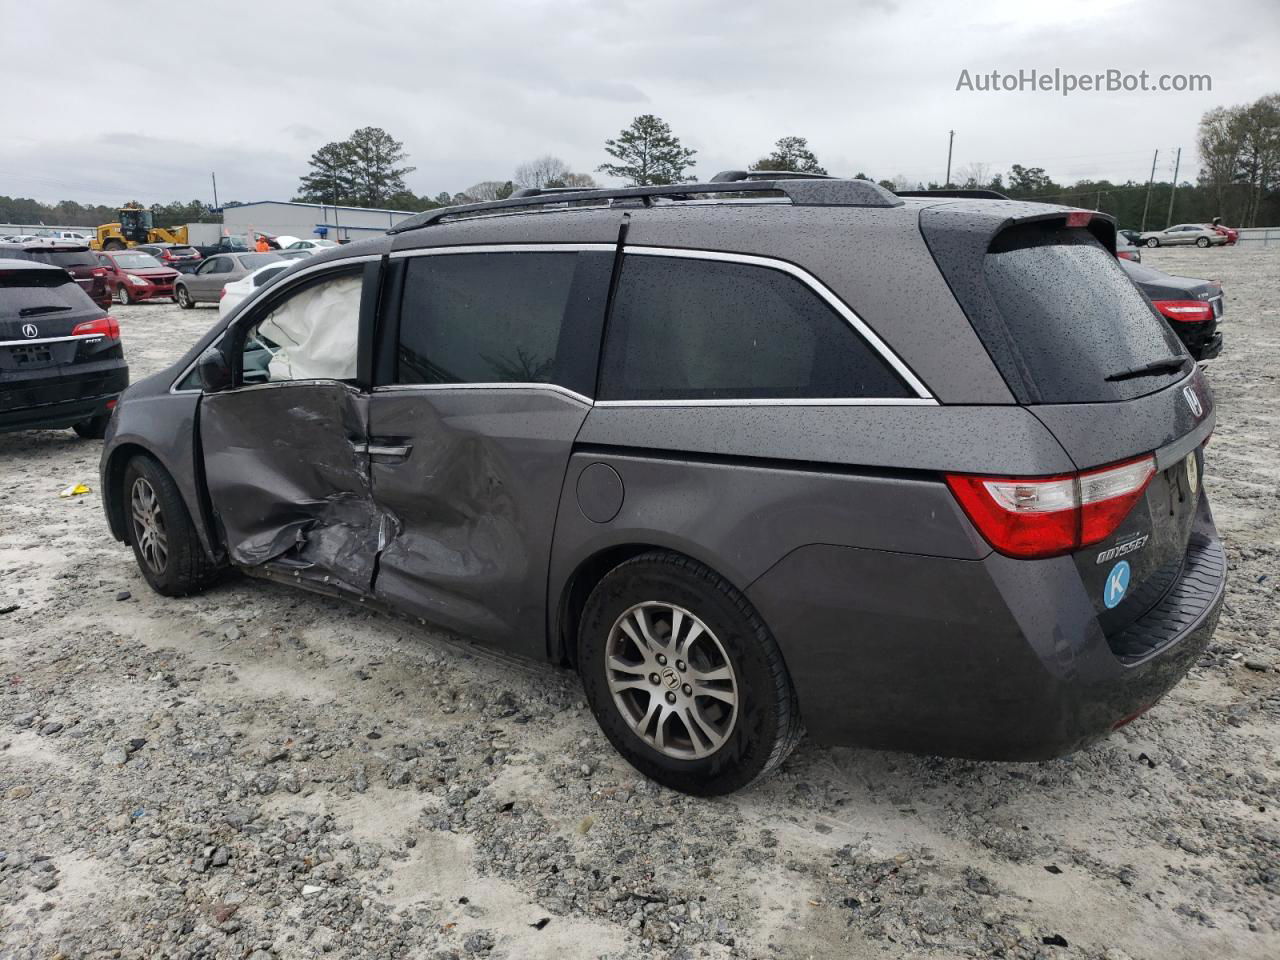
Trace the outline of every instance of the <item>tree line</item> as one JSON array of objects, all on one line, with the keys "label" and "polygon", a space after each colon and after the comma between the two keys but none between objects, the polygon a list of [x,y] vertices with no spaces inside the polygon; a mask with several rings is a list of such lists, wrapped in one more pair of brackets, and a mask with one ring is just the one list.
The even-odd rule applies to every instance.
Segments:
[{"label": "tree line", "polygon": [[[989,164],[975,162],[959,168],[951,184],[913,182],[900,175],[877,181],[890,190],[956,188],[995,190],[1012,197],[1097,209],[1115,216],[1123,227],[1140,227],[1144,217],[1148,228],[1179,222],[1206,222],[1217,216],[1232,225],[1280,224],[1280,94],[1272,94],[1247,105],[1214,108],[1201,117],[1197,140],[1200,168],[1197,182],[1161,180],[1148,185],[1145,181],[1078,180],[1070,185],[1057,182],[1041,167],[1013,164],[1009,171],[995,172]],[[419,211],[442,206],[503,199],[522,188],[595,188],[594,172],[637,185],[661,185],[695,181],[696,150],[686,147],[663,119],[645,113],[602,145],[608,159],[589,172],[575,170],[558,156],[544,155],[517,165],[509,178],[481,180],[460,191],[417,196],[404,178],[415,170],[402,143],[380,127],[361,127],[344,140],[324,144],[311,155],[294,199],[301,202]],[[71,200],[49,205],[23,198],[0,197],[0,222],[65,224],[90,226],[117,219],[116,208],[80,205]],[[827,173],[804,137],[792,135],[778,139],[771,150],[749,165],[749,170]],[[216,219],[216,213],[197,200],[151,206],[159,225]],[[859,170],[857,178],[876,179]]]}]

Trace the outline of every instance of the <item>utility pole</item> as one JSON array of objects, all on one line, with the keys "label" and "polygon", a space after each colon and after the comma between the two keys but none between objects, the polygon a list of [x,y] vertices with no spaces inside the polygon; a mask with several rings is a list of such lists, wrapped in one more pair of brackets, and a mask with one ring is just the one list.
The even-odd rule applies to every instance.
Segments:
[{"label": "utility pole", "polygon": [[216,183],[216,172],[211,172],[211,176],[213,189],[213,195],[214,201],[213,208],[215,211],[219,208]]},{"label": "utility pole", "polygon": [[1139,232],[1145,232],[1145,228],[1150,200],[1151,192],[1159,151],[1158,149],[1154,152],[1151,173],[1149,179],[1142,219]]},{"label": "utility pole", "polygon": [[1181,148],[1177,148],[1175,163],[1166,228],[1172,225],[1172,217],[1179,165]]},{"label": "utility pole", "polygon": [[946,178],[943,187],[949,187],[951,180],[952,150],[955,130],[949,130],[949,142]]}]

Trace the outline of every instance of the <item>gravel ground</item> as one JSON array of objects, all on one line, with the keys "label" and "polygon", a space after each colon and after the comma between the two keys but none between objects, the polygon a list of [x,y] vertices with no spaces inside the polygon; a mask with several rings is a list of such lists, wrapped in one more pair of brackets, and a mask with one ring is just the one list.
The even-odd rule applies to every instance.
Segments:
[{"label": "gravel ground", "polygon": [[[53,430],[0,437],[0,956],[285,958],[308,957],[746,957],[1273,958],[1280,955],[1280,663],[1274,637],[1280,578],[1280,386],[1280,252],[1224,250],[1148,253],[1147,262],[1175,273],[1222,278],[1228,295],[1227,351],[1209,369],[1220,407],[1205,479],[1231,559],[1230,593],[1214,646],[1186,680],[1149,714],[1092,749],[1052,763],[1002,765],[803,745],[777,776],[731,799],[696,800],[656,787],[632,773],[597,731],[574,676],[545,666],[508,663],[443,635],[279,586],[233,577],[199,598],[166,601],[146,588],[127,549],[108,538],[96,487],[99,445]],[[135,379],[172,361],[214,320],[214,312],[156,304],[117,309]],[[94,491],[65,501],[57,492],[79,480]]]}]

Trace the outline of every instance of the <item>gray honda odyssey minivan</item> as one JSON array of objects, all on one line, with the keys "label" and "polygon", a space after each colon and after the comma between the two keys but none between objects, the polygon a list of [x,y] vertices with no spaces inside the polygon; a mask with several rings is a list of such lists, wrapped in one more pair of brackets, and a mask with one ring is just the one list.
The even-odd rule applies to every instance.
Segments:
[{"label": "gray honda odyssey minivan", "polygon": [[605,734],[637,769],[672,788],[705,795],[733,791],[780,764],[805,730],[818,741],[994,759],[1043,759],[1078,749],[1146,711],[1186,673],[1210,640],[1222,600],[1226,564],[1203,487],[1203,449],[1216,420],[1211,393],[1191,358],[1115,263],[1115,223],[1092,211],[988,198],[896,196],[867,181],[728,173],[702,184],[574,192],[532,191],[504,201],[433,210],[398,224],[388,235],[323,253],[282,273],[220,322],[174,367],[128,388],[111,421],[102,460],[104,503],[113,535],[132,546],[146,580],[166,596],[198,591],[225,568],[375,605],[511,652],[575,667]]}]

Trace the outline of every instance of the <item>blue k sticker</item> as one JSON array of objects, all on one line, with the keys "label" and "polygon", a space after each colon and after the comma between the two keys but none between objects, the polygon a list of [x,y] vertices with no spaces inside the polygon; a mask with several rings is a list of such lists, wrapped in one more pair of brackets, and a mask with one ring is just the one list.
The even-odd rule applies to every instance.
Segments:
[{"label": "blue k sticker", "polygon": [[1122,560],[1113,567],[1106,580],[1104,588],[1104,602],[1107,608],[1113,608],[1119,604],[1125,595],[1130,581],[1131,571],[1129,562]]}]

